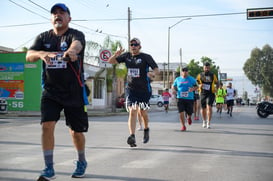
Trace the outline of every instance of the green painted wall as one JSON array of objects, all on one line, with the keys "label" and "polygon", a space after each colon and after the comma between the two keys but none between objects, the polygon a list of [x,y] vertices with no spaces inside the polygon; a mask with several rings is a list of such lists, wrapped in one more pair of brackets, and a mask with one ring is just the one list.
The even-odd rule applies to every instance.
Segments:
[{"label": "green painted wall", "polygon": [[8,105],[8,111],[40,111],[40,99],[42,91],[41,82],[42,62],[38,61],[34,63],[26,62],[26,53],[19,52],[17,53],[0,53],[0,98],[4,98],[7,99]]}]

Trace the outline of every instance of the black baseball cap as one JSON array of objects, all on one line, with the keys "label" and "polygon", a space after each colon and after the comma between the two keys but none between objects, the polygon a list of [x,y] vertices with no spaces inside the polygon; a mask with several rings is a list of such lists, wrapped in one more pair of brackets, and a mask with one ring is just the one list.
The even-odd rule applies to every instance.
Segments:
[{"label": "black baseball cap", "polygon": [[54,12],[55,8],[59,8],[63,10],[63,11],[68,13],[70,16],[70,10],[69,9],[65,4],[61,3],[56,3],[56,4],[52,6],[51,10],[51,14]]},{"label": "black baseball cap", "polygon": [[186,67],[182,68],[182,71],[188,71],[188,69],[189,68]]},{"label": "black baseball cap", "polygon": [[210,63],[209,62],[205,62],[204,65],[205,66],[210,66]]}]

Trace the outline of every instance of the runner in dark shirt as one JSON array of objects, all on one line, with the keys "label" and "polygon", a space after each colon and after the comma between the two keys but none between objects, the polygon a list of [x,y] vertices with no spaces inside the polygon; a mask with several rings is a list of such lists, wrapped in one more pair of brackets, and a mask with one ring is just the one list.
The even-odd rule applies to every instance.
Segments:
[{"label": "runner in dark shirt", "polygon": [[[127,75],[127,79],[126,96],[127,94],[126,104],[128,108],[129,114],[128,122],[130,135],[128,138],[127,143],[132,147],[136,147],[135,133],[136,125],[136,121],[138,109],[140,109],[141,113],[141,117],[143,118],[144,124],[144,132],[143,143],[147,143],[149,140],[148,114],[147,111],[149,108],[149,100],[152,93],[150,82],[150,80],[154,78],[159,72],[157,64],[149,54],[142,53],[140,52],[141,46],[139,39],[133,38],[130,42],[130,52],[122,53],[125,50],[121,49],[114,53],[114,55],[109,58],[108,62],[113,64],[120,63],[125,63],[128,70]],[[149,72],[149,67],[153,68],[153,72]]]},{"label": "runner in dark shirt", "polygon": [[216,85],[218,81],[216,75],[211,72],[210,69],[210,64],[209,62],[205,62],[203,66],[203,72],[202,72],[199,74],[198,74],[196,79],[198,83],[199,87],[201,103],[201,113],[203,121],[202,127],[207,128],[211,128],[212,108],[213,104],[215,100],[215,83]]},{"label": "runner in dark shirt", "polygon": [[[42,145],[45,163],[45,167],[37,181],[44,180],[50,180],[55,177],[55,173],[53,165],[54,133],[55,126],[60,117],[60,113],[63,109],[66,120],[66,124],[70,129],[70,131],[74,145],[78,153],[78,159],[76,169],[72,175],[72,177],[83,177],[87,166],[87,162],[85,158],[85,137],[83,133],[88,131],[88,118],[85,105],[88,103],[84,85],[83,72],[83,61],[85,45],[85,41],[84,34],[77,30],[69,28],[69,23],[71,20],[69,8],[64,4],[58,3],[51,8],[51,21],[53,25],[53,29],[45,32],[38,35],[34,43],[30,48],[26,56],[26,60],[30,62],[34,62],[39,60],[43,60],[43,68],[42,81],[44,90],[42,95],[41,104]],[[69,61],[64,61],[63,58],[69,58]]]},{"label": "runner in dark shirt", "polygon": [[[33,45],[28,49],[38,51],[42,50],[48,52],[54,52],[54,57],[51,58],[51,63],[47,64],[43,61],[43,73],[42,79],[44,91],[42,95],[55,100],[65,105],[76,106],[83,106],[83,96],[81,87],[82,82],[83,64],[84,51],[85,41],[83,33],[77,30],[69,28],[63,35],[59,36],[55,34],[53,30],[50,30],[40,34],[36,39]],[[63,61],[62,58],[64,56],[64,52],[70,47],[71,42],[77,40],[83,45],[83,49],[78,53],[79,60],[72,62]],[[78,76],[80,76],[80,83],[78,77]]]}]

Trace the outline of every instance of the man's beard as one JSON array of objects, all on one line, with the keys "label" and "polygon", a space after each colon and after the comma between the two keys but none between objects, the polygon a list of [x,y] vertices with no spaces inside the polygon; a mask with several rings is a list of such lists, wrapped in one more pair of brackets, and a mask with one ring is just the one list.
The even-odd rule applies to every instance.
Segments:
[{"label": "man's beard", "polygon": [[55,22],[57,23],[54,24],[55,28],[60,28],[64,25],[61,23]]}]

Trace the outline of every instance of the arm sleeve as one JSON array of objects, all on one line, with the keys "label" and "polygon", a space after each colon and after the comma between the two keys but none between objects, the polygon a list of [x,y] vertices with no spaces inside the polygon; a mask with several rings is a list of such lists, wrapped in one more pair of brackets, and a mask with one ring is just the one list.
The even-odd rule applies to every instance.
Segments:
[{"label": "arm sleeve", "polygon": [[213,74],[214,80],[214,84],[217,84],[218,80],[215,74]]},{"label": "arm sleeve", "polygon": [[196,78],[197,83],[200,84],[202,83],[200,78],[200,74],[198,74]]},{"label": "arm sleeve", "polygon": [[125,62],[126,58],[129,57],[130,53],[128,52],[122,54],[116,58],[117,62],[120,63]]},{"label": "arm sleeve", "polygon": [[175,86],[173,87],[177,86],[177,79],[175,79],[172,86]]},{"label": "arm sleeve", "polygon": [[34,43],[32,45],[29,49],[30,50],[38,50],[36,51],[41,50],[42,50],[42,48],[43,42],[42,44],[43,40],[42,42],[43,36],[43,34],[38,35],[35,39]]},{"label": "arm sleeve", "polygon": [[191,78],[192,84],[193,86],[197,86],[197,80],[193,77]]},{"label": "arm sleeve", "polygon": [[154,60],[151,55],[146,54],[147,58],[147,62],[152,69],[158,68],[158,66],[156,62]]},{"label": "arm sleeve", "polygon": [[76,32],[72,38],[72,42],[73,41],[77,40],[81,42],[82,46],[85,47],[85,37],[83,33],[79,31],[76,31]]}]

